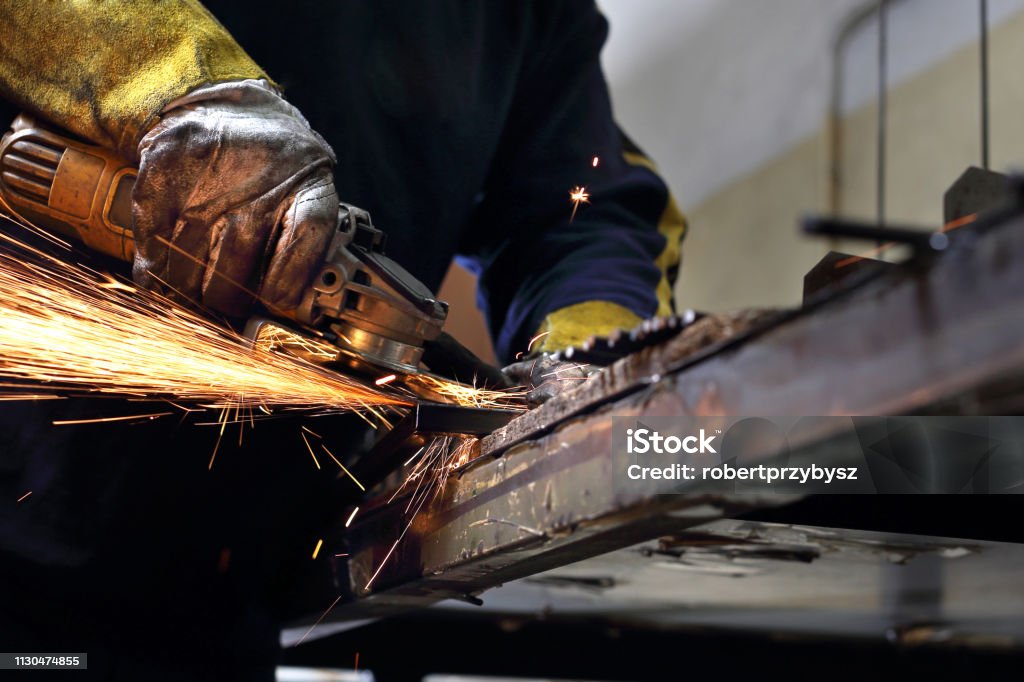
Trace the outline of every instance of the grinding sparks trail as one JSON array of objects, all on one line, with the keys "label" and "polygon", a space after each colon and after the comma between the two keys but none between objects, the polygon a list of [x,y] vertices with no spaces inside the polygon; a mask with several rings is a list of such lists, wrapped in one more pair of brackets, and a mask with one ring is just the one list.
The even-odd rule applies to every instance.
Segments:
[{"label": "grinding sparks trail", "polygon": [[317,470],[322,469],[311,446],[309,442],[304,433],[299,432],[316,466]]},{"label": "grinding sparks trail", "polygon": [[297,647],[302,644],[315,629],[333,609],[342,598],[343,595],[339,595],[332,603],[293,646]]},{"label": "grinding sparks trail", "polygon": [[412,526],[426,503],[436,498],[444,488],[450,475],[472,459],[478,443],[478,439],[470,437],[443,436],[435,439],[427,446],[423,456],[387,502],[390,503],[414,481],[416,482],[405,509],[406,514],[411,511],[409,520],[363,588],[368,591]]},{"label": "grinding sparks trail", "polygon": [[363,492],[367,492],[364,486],[338,459],[325,445],[321,443],[322,448],[337,465],[348,478],[352,480],[355,485]]},{"label": "grinding sparks trail", "polygon": [[589,203],[589,195],[584,186],[576,186],[570,192],[570,199],[574,205],[570,219],[571,223],[574,219],[580,205],[581,204]]},{"label": "grinding sparks trail", "polygon": [[433,395],[436,400],[468,407],[511,409],[526,410],[525,397],[527,391],[516,389],[489,389],[458,383],[427,374],[407,376],[404,382],[409,386]]},{"label": "grinding sparks trail", "polygon": [[382,419],[386,410],[406,406],[410,401],[324,369],[306,360],[276,353],[162,297],[81,266],[65,262],[22,243],[8,234],[0,233],[7,247],[0,252],[0,388],[15,395],[20,388],[27,398],[38,399],[41,393],[59,396],[63,394],[110,395],[201,403],[208,408],[232,411],[237,416],[257,408],[269,414],[275,407],[322,412],[349,411]]},{"label": "grinding sparks trail", "polygon": [[[208,465],[211,469],[228,423],[243,426],[261,415],[272,418],[276,411],[318,415],[351,411],[376,424],[387,424],[387,418],[414,403],[410,387],[429,391],[438,400],[467,406],[523,408],[523,391],[485,390],[425,374],[389,379],[378,387],[322,368],[315,362],[333,360],[338,352],[324,341],[272,330],[253,342],[161,296],[82,266],[71,264],[21,242],[0,230],[0,401],[57,399],[68,396],[126,397],[161,402],[187,413],[202,409],[215,411],[219,435]],[[440,494],[450,473],[470,459],[476,439],[461,440],[448,437],[420,451],[407,484],[416,484],[404,511],[411,512],[409,522],[365,586],[367,591],[426,503]],[[318,434],[305,427],[299,432],[317,468],[321,466],[313,446],[318,445],[361,490],[366,489],[327,448]],[[161,418],[171,412],[149,412],[142,414],[60,422],[64,424],[103,423]],[[304,640],[339,601],[340,596],[305,634]],[[221,553],[221,571],[227,571],[230,549]],[[40,232],[55,245],[69,249],[65,243]],[[355,507],[345,524],[351,524],[360,510]],[[29,490],[17,501],[22,502],[32,494]],[[323,547],[318,541],[314,558]]]},{"label": "grinding sparks trail", "polygon": [[[404,512],[410,515],[406,524],[362,589],[368,592],[383,570],[408,532],[412,527],[426,504],[437,497],[443,490],[451,474],[469,462],[477,452],[478,439],[470,437],[442,436],[435,439],[419,450],[406,462],[406,467],[420,455],[423,455],[388,501],[389,505],[401,493],[412,488]],[[316,620],[294,646],[303,643],[343,598],[339,595]],[[355,507],[344,522],[346,529],[350,526],[361,508]],[[349,557],[347,553],[333,555],[337,557]]]},{"label": "grinding sparks trail", "polygon": [[150,420],[174,414],[174,412],[161,412],[157,413],[126,416],[84,419],[70,420],[55,420],[51,423],[55,426],[95,424],[127,421]]}]

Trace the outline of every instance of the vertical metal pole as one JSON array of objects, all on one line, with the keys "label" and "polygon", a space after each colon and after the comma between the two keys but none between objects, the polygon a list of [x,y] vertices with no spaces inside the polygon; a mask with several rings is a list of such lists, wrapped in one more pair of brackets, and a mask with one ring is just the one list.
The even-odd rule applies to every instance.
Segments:
[{"label": "vertical metal pole", "polygon": [[878,11],[878,102],[876,168],[876,215],[877,223],[881,228],[885,223],[886,149],[887,69],[887,8],[888,0],[879,0]]},{"label": "vertical metal pole", "polygon": [[980,93],[981,153],[982,167],[987,170],[990,166],[989,149],[989,116],[988,49],[988,23],[987,0],[979,0],[980,6]]},{"label": "vertical metal pole", "polygon": [[844,122],[843,117],[843,83],[844,73],[843,56],[852,38],[856,35],[874,19],[879,7],[878,0],[864,0],[862,4],[842,22],[832,47],[832,77],[830,107],[830,169],[829,208],[831,214],[838,215],[842,210],[843,177],[842,173],[844,144],[843,139]]}]

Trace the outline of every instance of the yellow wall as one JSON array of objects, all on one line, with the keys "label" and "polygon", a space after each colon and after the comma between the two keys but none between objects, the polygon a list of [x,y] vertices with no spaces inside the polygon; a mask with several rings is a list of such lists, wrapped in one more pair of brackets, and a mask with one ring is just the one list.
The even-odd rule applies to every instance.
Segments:
[{"label": "yellow wall", "polygon": [[[683,248],[683,266],[676,290],[679,306],[713,310],[753,306],[790,306],[799,304],[803,275],[831,247],[858,253],[871,246],[857,243],[831,244],[798,236],[798,217],[804,213],[828,209],[828,135],[824,121],[821,129],[773,160],[724,188],[696,206],[685,208],[692,227]],[[886,221],[937,227],[942,223],[942,193],[968,165],[980,163],[978,45],[970,45],[890,91],[888,98]],[[1018,15],[995,29],[990,36],[991,160],[995,171],[1024,164],[1024,15]],[[848,216],[869,219],[875,217],[876,109],[873,103],[846,116],[843,126],[841,212]]]}]

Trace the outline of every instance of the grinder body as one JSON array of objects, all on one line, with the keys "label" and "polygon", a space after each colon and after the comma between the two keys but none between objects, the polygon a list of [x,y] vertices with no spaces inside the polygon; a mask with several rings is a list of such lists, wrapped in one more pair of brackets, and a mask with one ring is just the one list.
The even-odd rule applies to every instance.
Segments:
[{"label": "grinder body", "polygon": [[0,195],[15,213],[36,225],[78,242],[92,250],[122,260],[131,261],[135,252],[131,225],[131,194],[138,170],[129,162],[103,148],[79,141],[41,126],[24,114],[15,119],[10,130],[0,140]]}]

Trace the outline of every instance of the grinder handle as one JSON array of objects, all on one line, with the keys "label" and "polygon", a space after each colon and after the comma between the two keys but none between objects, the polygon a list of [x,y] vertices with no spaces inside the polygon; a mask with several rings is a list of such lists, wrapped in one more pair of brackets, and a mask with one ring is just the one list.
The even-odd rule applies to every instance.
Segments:
[{"label": "grinder handle", "polygon": [[131,195],[138,169],[130,162],[101,147],[87,143],[47,128],[25,114],[20,114],[0,141],[0,197],[12,212],[38,226],[77,241],[91,249],[121,260],[131,261],[134,253],[134,241],[131,226]]}]

